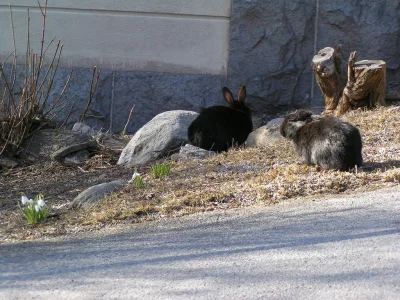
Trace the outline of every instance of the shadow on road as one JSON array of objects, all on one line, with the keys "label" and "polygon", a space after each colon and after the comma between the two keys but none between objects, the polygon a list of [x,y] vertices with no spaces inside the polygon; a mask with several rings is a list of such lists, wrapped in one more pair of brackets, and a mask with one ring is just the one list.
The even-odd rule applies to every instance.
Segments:
[{"label": "shadow on road", "polygon": [[[173,280],[201,278],[205,273],[209,276],[219,278],[224,271],[225,266],[214,272],[212,268],[213,261],[226,261],[229,266],[247,257],[256,257],[264,252],[273,255],[286,251],[299,253],[313,249],[333,248],[339,243],[382,237],[399,238],[400,229],[398,223],[388,221],[387,212],[376,207],[362,206],[325,211],[297,213],[295,208],[280,212],[270,210],[265,212],[240,215],[232,219],[190,223],[172,222],[172,225],[164,226],[157,224],[144,229],[137,228],[121,234],[60,242],[32,242],[16,245],[0,245],[0,286],[5,289],[4,282],[15,282],[13,287],[25,285],[24,281],[35,282],[57,278],[75,278],[77,274],[82,277],[95,271],[96,276],[110,276],[110,274],[122,274],[136,278],[149,276],[149,269],[155,270],[154,277],[160,279],[167,275],[177,265],[182,265],[181,275]],[[196,267],[199,262],[210,264],[210,269],[206,270]],[[350,277],[356,278],[358,273],[354,272]],[[328,278],[335,278],[334,273]]]}]

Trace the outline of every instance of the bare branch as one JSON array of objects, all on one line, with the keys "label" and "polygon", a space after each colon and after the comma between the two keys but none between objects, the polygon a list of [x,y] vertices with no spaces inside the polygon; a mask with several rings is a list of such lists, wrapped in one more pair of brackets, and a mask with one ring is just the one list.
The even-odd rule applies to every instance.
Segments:
[{"label": "bare branch", "polygon": [[61,99],[64,94],[65,91],[68,86],[74,70],[72,68],[69,74],[65,84],[62,90],[59,94],[56,100],[53,102],[51,107],[44,113],[43,112],[43,117],[46,117],[55,107]]},{"label": "bare branch", "polygon": [[[39,92],[43,89],[44,85],[49,74],[52,73],[50,77],[54,79],[54,77],[55,73],[52,72],[53,68],[53,65],[58,53],[60,46],[60,40],[57,45],[56,49],[50,64],[41,82],[37,91],[36,92],[35,98],[37,103],[40,103],[41,99],[42,98],[37,96],[39,96]],[[49,84],[47,91],[47,96],[44,101],[43,106],[45,106],[45,103],[47,99],[51,89],[51,85]],[[58,60],[60,59],[61,51],[60,51]]]},{"label": "bare branch", "polygon": [[3,61],[2,65],[6,64],[7,60],[13,55],[14,55],[14,51],[12,51]]},{"label": "bare branch", "polygon": [[[44,13],[41,5],[39,1],[40,0],[37,0],[39,8],[40,8],[42,15],[44,15]],[[46,2],[47,2],[47,1],[46,0]]]},{"label": "bare branch", "polygon": [[37,0],[42,13],[42,32],[41,47],[39,61],[39,67],[37,68],[38,72],[37,77],[39,77],[41,69],[42,69],[44,58],[43,54],[44,50],[45,35],[46,27],[47,8],[47,4],[48,0],[45,1],[45,4],[43,8],[40,5],[39,0]]},{"label": "bare branch", "polygon": [[25,72],[24,85],[27,85],[28,83],[27,81],[28,77],[28,73],[29,59],[31,55],[30,42],[30,12],[28,7],[27,12],[27,46],[25,56]]},{"label": "bare branch", "polygon": [[[100,71],[97,71],[97,67],[95,66],[93,70],[91,82],[91,85],[89,94],[89,98],[86,106],[81,116],[80,122],[84,122],[84,119],[89,108],[91,104],[94,94],[96,90],[100,75]],[[97,76],[96,74],[97,72]]]},{"label": "bare branch", "polygon": [[11,28],[13,44],[13,60],[12,67],[10,75],[10,79],[11,83],[10,89],[13,90],[14,88],[15,83],[16,79],[16,73],[17,55],[16,48],[15,33],[14,26],[12,9],[11,8],[11,4],[9,5],[11,24]]},{"label": "bare branch", "polygon": [[127,121],[123,130],[123,135],[127,134],[126,133],[127,127],[129,123],[131,116],[133,112],[133,110],[135,106],[135,104],[134,104],[131,109],[130,112],[129,116],[128,117]]},{"label": "bare branch", "polygon": [[61,124],[59,128],[63,128],[70,117],[75,104],[75,102],[73,102],[68,113],[67,114],[65,118]]},{"label": "bare branch", "polygon": [[13,95],[12,90],[11,90],[5,74],[4,72],[3,65],[0,64],[0,69],[1,77],[3,78],[3,82],[7,91],[8,91],[9,98],[15,110],[16,106]]}]

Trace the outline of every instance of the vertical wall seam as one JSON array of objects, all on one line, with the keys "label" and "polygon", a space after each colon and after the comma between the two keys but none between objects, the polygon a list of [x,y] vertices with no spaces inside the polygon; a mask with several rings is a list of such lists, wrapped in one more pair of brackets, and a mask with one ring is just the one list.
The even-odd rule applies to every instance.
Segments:
[{"label": "vertical wall seam", "polygon": [[[316,12],[315,19],[314,38],[314,54],[312,55],[316,55],[317,53],[317,49],[318,31],[318,26],[319,8],[319,0],[316,0]],[[311,81],[312,79],[311,88],[311,94],[310,99],[311,97],[311,103],[315,102],[314,101],[314,87],[315,83],[314,76],[313,72],[311,72]]]},{"label": "vertical wall seam", "polygon": [[109,133],[113,133],[113,123],[114,105],[114,97],[115,77],[115,72],[112,72],[112,82],[111,95],[110,112],[110,118]]},{"label": "vertical wall seam", "polygon": [[228,41],[227,50],[227,56],[226,67],[226,71],[225,75],[223,75],[225,78],[225,82],[224,86],[229,86],[229,82],[230,68],[229,70],[230,64],[230,60],[231,42],[231,38],[232,32],[231,34],[232,26],[232,21],[234,5],[234,0],[231,0],[231,4],[229,22],[229,27],[227,37],[227,43]]}]

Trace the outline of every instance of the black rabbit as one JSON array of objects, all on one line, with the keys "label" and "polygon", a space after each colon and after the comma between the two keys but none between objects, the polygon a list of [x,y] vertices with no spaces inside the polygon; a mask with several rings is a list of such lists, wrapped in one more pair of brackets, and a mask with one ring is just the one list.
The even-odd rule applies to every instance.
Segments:
[{"label": "black rabbit", "polygon": [[293,141],[296,153],[300,156],[304,163],[309,165],[314,164],[318,165],[324,169],[334,169],[346,171],[357,166],[361,166],[363,162],[362,155],[362,142],[359,130],[351,124],[333,116],[327,116],[323,117],[314,115],[308,110],[302,109],[288,115],[284,120],[280,128],[281,135],[288,139]]},{"label": "black rabbit", "polygon": [[222,106],[214,106],[203,109],[199,115],[190,125],[188,129],[188,139],[191,144],[204,149],[218,152],[227,151],[229,147],[236,144],[240,145],[244,143],[253,129],[253,125],[251,117],[251,110],[245,105],[246,93],[246,86],[242,85],[238,94],[238,100],[235,100],[230,90],[225,87],[222,90],[225,99],[228,103],[230,107]]}]

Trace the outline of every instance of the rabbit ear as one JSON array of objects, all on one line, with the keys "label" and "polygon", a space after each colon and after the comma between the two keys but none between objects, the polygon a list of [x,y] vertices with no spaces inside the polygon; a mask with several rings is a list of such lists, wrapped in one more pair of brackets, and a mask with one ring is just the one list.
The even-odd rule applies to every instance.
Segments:
[{"label": "rabbit ear", "polygon": [[246,98],[246,86],[243,84],[240,89],[238,95],[238,101],[241,102],[245,102]]},{"label": "rabbit ear", "polygon": [[224,87],[223,87],[222,91],[225,99],[229,104],[233,104],[235,101],[233,96],[231,92],[228,88]]}]

